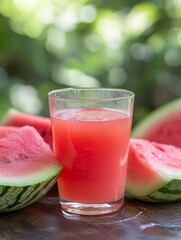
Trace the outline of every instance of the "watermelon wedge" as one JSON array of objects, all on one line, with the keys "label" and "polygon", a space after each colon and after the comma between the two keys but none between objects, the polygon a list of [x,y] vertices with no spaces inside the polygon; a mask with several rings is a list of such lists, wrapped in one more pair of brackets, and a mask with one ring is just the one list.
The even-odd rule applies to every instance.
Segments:
[{"label": "watermelon wedge", "polygon": [[164,105],[158,108],[152,112],[137,125],[133,128],[132,134],[132,138],[135,138],[146,139],[150,141],[153,141],[161,143],[174,145],[178,147],[181,147],[181,98],[179,98]]},{"label": "watermelon wedge", "polygon": [[25,113],[19,111],[15,109],[10,109],[5,115],[3,119],[1,121],[1,125],[8,126],[20,127],[28,125],[34,127],[44,139],[45,142],[49,144],[52,149],[53,149],[53,142],[51,126],[51,122],[49,118],[39,116]]},{"label": "watermelon wedge", "polygon": [[48,144],[45,143],[43,139],[39,134],[34,128],[29,126],[25,126],[20,128],[15,132],[8,135],[0,139],[0,212],[6,212],[16,210],[30,204],[34,202],[44,195],[54,184],[62,168],[58,161],[55,157],[53,153]]},{"label": "watermelon wedge", "polygon": [[175,201],[181,199],[181,149],[174,146],[165,144],[161,144],[154,142],[150,142],[147,140],[135,139],[131,139],[128,157],[127,182],[126,180],[126,191],[129,196],[146,201],[155,202],[170,202]]}]

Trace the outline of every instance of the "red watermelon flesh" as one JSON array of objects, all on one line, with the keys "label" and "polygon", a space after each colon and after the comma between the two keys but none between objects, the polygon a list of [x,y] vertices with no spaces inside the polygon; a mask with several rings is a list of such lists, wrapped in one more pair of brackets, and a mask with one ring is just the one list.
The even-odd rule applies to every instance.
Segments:
[{"label": "red watermelon flesh", "polygon": [[51,149],[53,149],[53,140],[52,136],[51,123],[50,118],[43,117],[25,113],[23,113],[14,109],[10,109],[3,119],[1,123],[3,124],[1,125],[19,127],[26,126],[26,125],[34,127],[44,139],[44,141],[50,145]]},{"label": "red watermelon flesh", "polygon": [[158,108],[152,112],[133,128],[132,135],[133,138],[143,139],[147,139],[147,140],[166,144],[170,144],[175,146],[177,147],[181,147],[181,98],[179,98],[164,105]]},{"label": "red watermelon flesh", "polygon": [[128,193],[135,196],[143,196],[149,194],[154,191],[155,191],[163,186],[168,182],[173,179],[181,179],[181,148],[178,148],[172,145],[162,144],[145,140],[139,139],[130,139],[130,145],[128,159],[127,182],[126,188]]},{"label": "red watermelon flesh", "polygon": [[[52,169],[60,169],[60,165],[58,161],[55,157],[53,153],[48,144],[45,143],[43,139],[39,134],[34,128],[29,126],[25,126],[18,129],[16,132],[12,133],[5,137],[0,139],[0,182],[4,177],[8,177],[8,179],[16,179],[13,181],[19,181],[22,177],[24,180],[23,184],[30,175],[31,177],[33,182],[33,175],[37,175],[36,182],[40,173]],[[46,174],[44,177],[47,178]],[[40,180],[43,181],[43,179]]]},{"label": "red watermelon flesh", "polygon": [[163,119],[162,122],[158,123],[157,127],[153,130],[153,128],[149,130],[148,131],[145,135],[144,138],[150,141],[155,141],[160,143],[169,144],[179,147],[181,147],[181,111],[178,111],[177,114],[168,116],[167,119]]},{"label": "red watermelon flesh", "polygon": [[0,138],[5,137],[12,133],[16,132],[19,128],[18,127],[6,126],[0,126]]}]

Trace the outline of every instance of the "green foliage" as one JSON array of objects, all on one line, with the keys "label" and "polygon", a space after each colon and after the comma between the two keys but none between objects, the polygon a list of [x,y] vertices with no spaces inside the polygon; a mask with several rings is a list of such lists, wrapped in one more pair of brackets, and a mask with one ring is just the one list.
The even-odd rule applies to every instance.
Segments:
[{"label": "green foliage", "polygon": [[181,2],[166,0],[145,1],[125,0],[120,1],[116,0],[111,1],[69,0],[40,0],[28,1],[26,5],[22,0],[0,0],[0,97],[1,103],[0,118],[6,109],[12,106],[27,112],[44,115],[48,115],[47,94],[50,90],[68,86],[105,87],[126,88],[134,91],[136,95],[134,124],[155,108],[173,99],[181,96],[181,83],[180,79],[181,71],[181,57],[179,53],[181,49]]}]

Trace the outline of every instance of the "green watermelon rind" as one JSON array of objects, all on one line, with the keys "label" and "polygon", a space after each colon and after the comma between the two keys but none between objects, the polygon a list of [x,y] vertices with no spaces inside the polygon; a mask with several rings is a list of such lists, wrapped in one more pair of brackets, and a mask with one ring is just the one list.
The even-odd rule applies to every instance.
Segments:
[{"label": "green watermelon rind", "polygon": [[[9,177],[6,179],[2,179],[4,177],[1,177],[0,182],[0,212],[8,212],[20,209],[32,203],[33,203],[45,195],[53,186],[56,182],[59,175],[62,169],[61,165],[57,166],[55,165],[35,174],[30,174],[27,178],[26,176],[14,178],[10,179]],[[6,183],[7,184],[2,184],[2,180]]]},{"label": "green watermelon rind", "polygon": [[143,186],[139,184],[140,185],[135,185],[135,183],[127,177],[126,184],[126,191],[127,195],[132,196],[134,196],[136,198],[144,198],[144,197],[149,195],[154,192],[159,191],[157,190],[161,189],[168,184],[171,180],[171,179],[161,175],[158,172],[159,179],[154,185],[150,183],[150,186],[146,185],[146,187]]},{"label": "green watermelon rind", "polygon": [[0,176],[0,185],[7,186],[14,186],[23,187],[32,185],[37,184],[52,178],[55,176],[59,175],[60,171],[61,171],[62,167],[59,165],[52,164],[52,166],[49,166],[42,170],[29,174],[16,177],[12,177],[8,176],[9,177]]},{"label": "green watermelon rind", "polygon": [[44,181],[33,185],[25,186],[6,186],[0,185],[0,212],[8,212],[12,211],[17,210],[33,203],[45,195],[53,186],[56,182],[58,175]]},{"label": "green watermelon rind", "polygon": [[133,197],[140,200],[148,202],[153,202],[158,203],[178,201],[181,200],[181,180],[179,179],[173,179],[166,184],[157,190],[147,195],[143,196],[137,196],[129,194],[129,196]]},{"label": "green watermelon rind", "polygon": [[140,138],[144,137],[145,133],[150,131],[151,127],[154,126],[154,128],[156,123],[157,125],[167,117],[168,117],[177,112],[177,111],[181,109],[181,98],[179,98],[177,99],[172,101],[158,108],[152,112],[135,126],[132,131],[131,136],[131,137],[136,138]]},{"label": "green watermelon rind", "polygon": [[[181,171],[175,171],[168,169],[164,169],[164,170],[161,174],[160,170],[158,171],[157,172],[157,173],[159,177],[159,182],[156,182],[158,183],[154,185],[150,184],[149,188],[147,185],[146,189],[140,187],[142,186],[138,185],[140,186],[136,186],[131,180],[130,182],[128,177],[127,179],[126,184],[126,191],[127,195],[140,199],[150,201],[148,200],[152,201],[151,198],[154,197],[156,202],[156,196],[158,193],[160,194],[165,192],[166,193],[172,192],[175,196],[174,196],[172,201],[175,199],[181,199],[181,176]],[[177,192],[176,194],[176,190],[175,193],[173,192],[173,188],[174,190],[177,183],[178,194],[180,194],[179,196],[176,196]],[[161,202],[161,197],[157,198],[160,199]],[[163,197],[163,202],[164,200],[164,195]],[[165,194],[165,198],[166,200],[166,196]]]}]

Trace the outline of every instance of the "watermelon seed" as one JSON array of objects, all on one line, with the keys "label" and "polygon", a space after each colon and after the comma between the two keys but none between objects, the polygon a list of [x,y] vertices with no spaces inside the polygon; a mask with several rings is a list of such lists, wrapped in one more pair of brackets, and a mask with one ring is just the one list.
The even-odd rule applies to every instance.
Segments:
[{"label": "watermelon seed", "polygon": [[28,158],[28,156],[24,154],[20,153],[19,154],[19,159],[24,160]]},{"label": "watermelon seed", "polygon": [[165,152],[165,149],[160,146],[156,144],[153,145],[159,150],[163,152]]},{"label": "watermelon seed", "polygon": [[2,162],[3,160],[5,164],[9,164],[11,161],[7,159],[1,159]]},{"label": "watermelon seed", "polygon": [[6,164],[10,163],[11,162],[10,159],[4,158],[4,156],[2,155],[0,155],[0,161],[5,163]]}]

